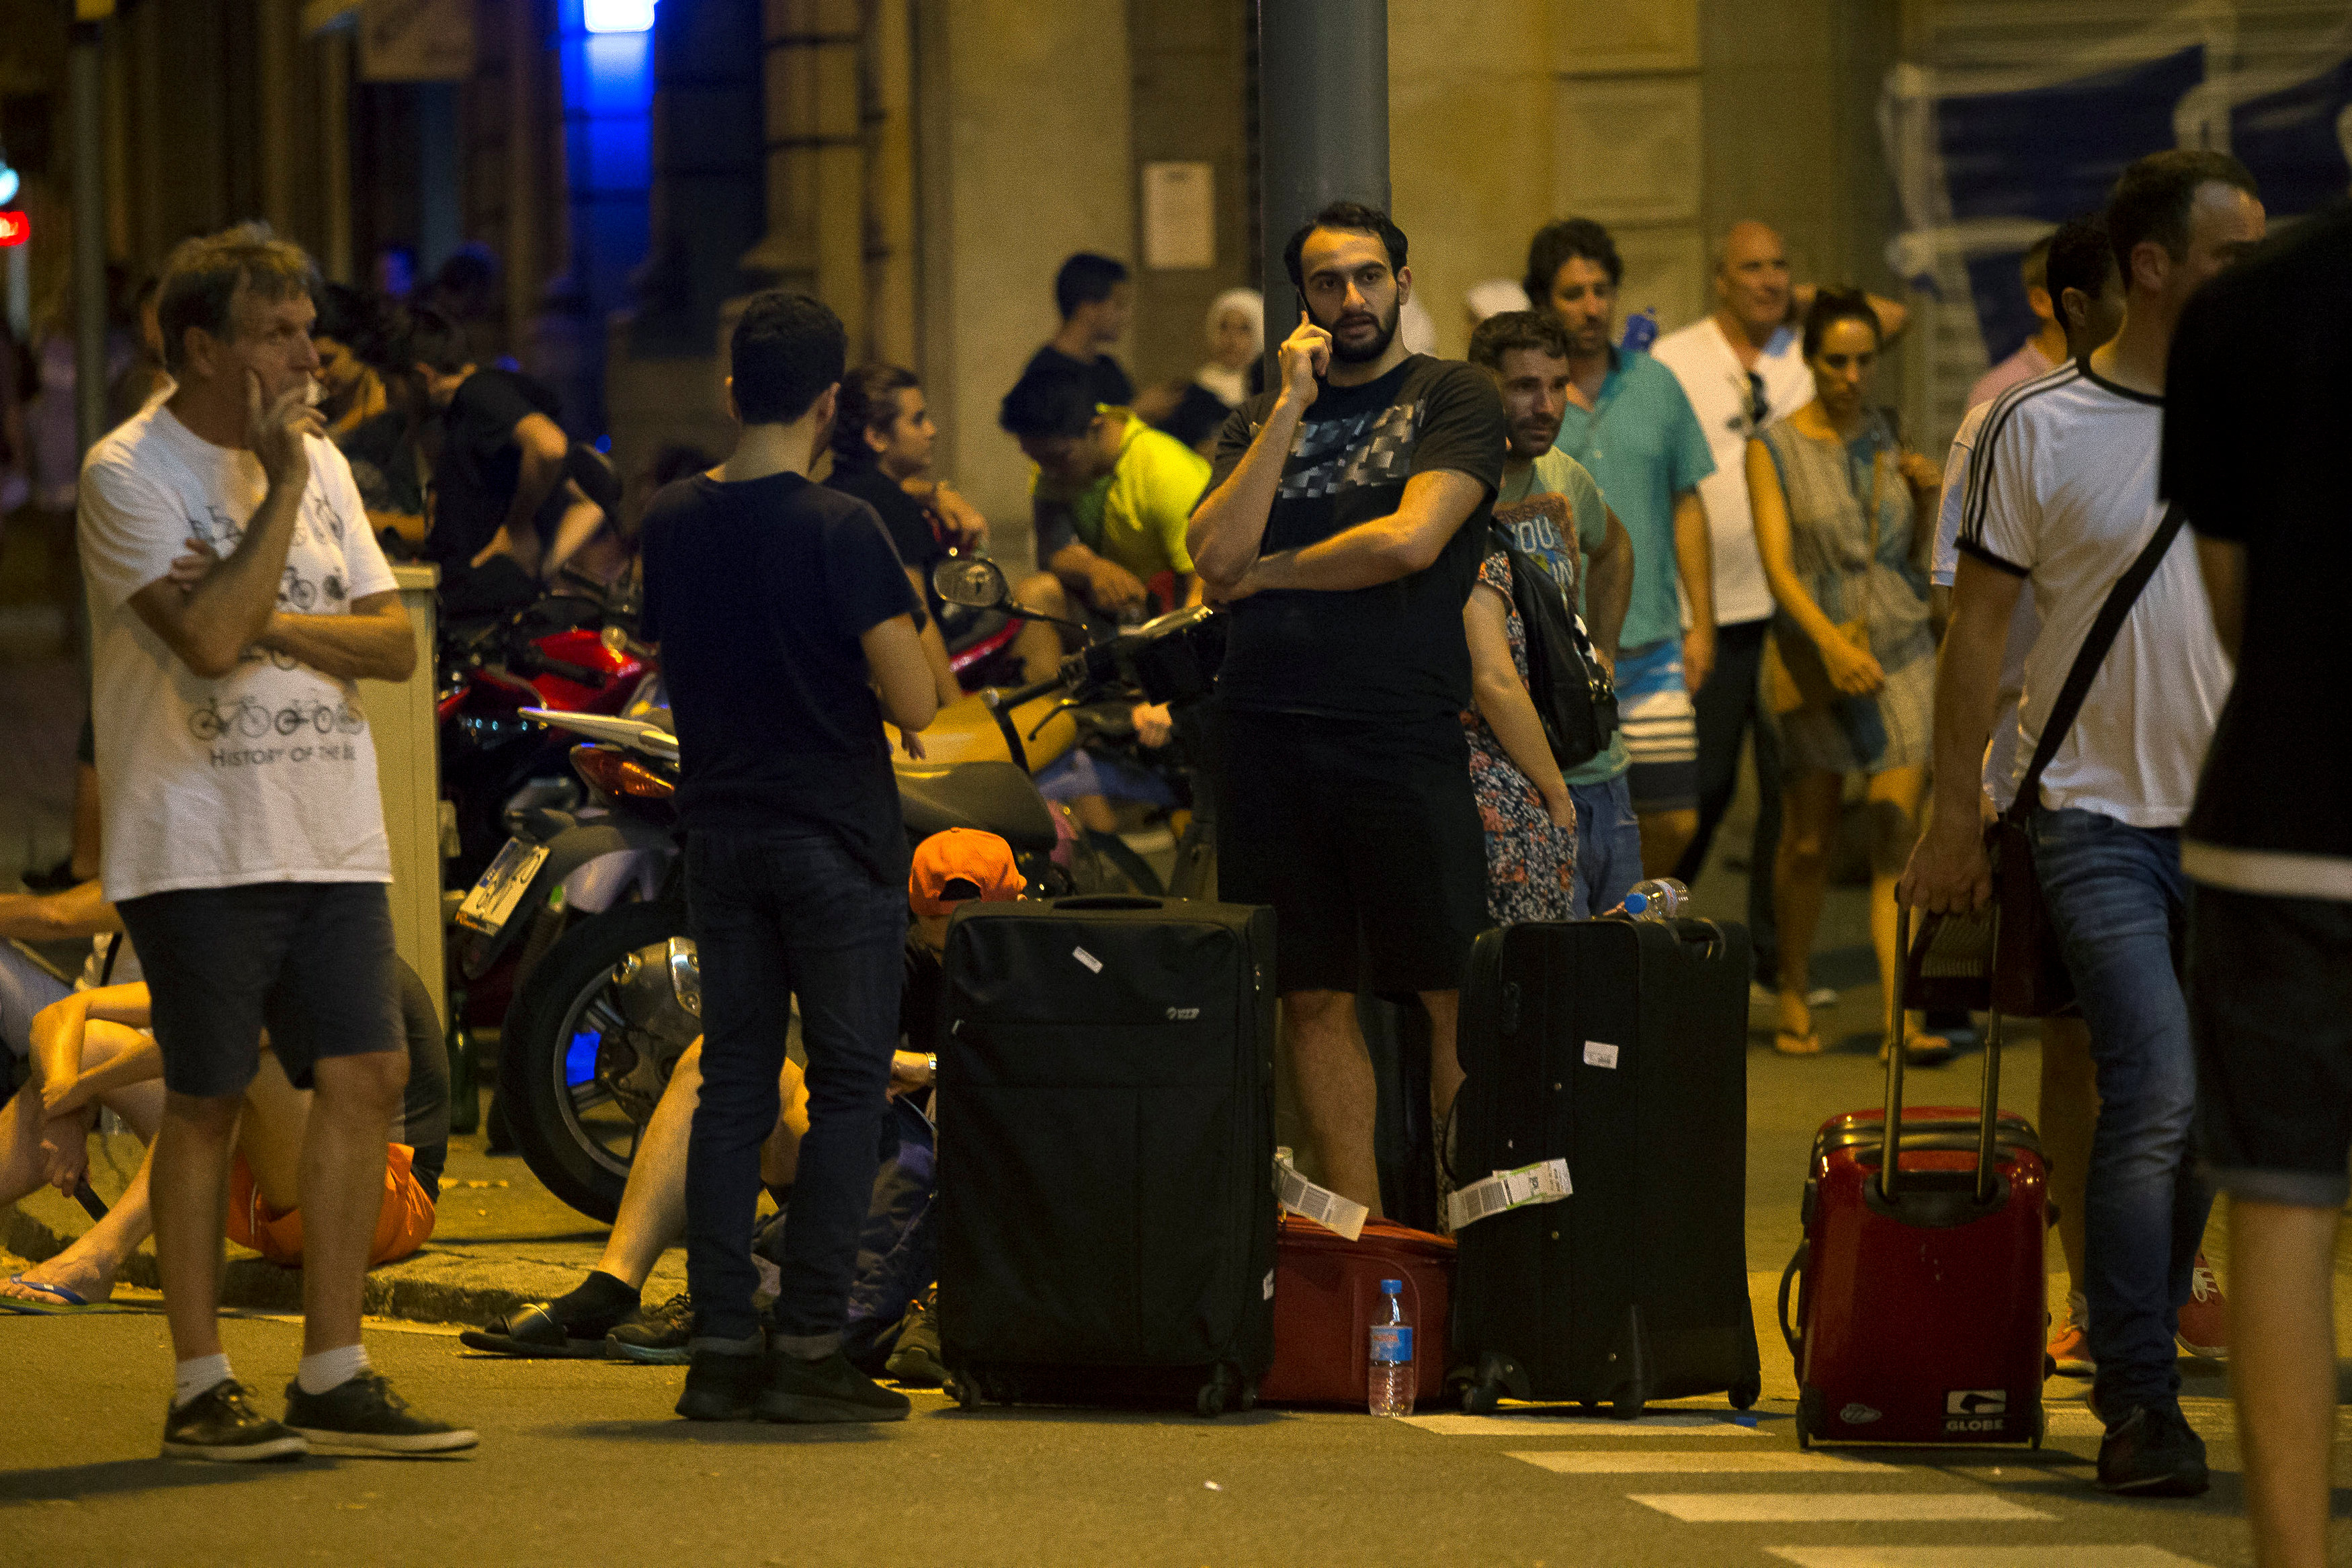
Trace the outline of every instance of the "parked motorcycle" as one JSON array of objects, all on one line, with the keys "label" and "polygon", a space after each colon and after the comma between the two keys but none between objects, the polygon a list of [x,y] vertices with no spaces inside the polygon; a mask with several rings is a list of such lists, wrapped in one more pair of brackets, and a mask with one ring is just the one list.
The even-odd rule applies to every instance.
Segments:
[{"label": "parked motorcycle", "polygon": [[[646,901],[620,904],[564,931],[523,980],[507,1016],[500,1051],[499,1085],[508,1120],[530,1167],[551,1192],[585,1214],[609,1222],[616,1211],[637,1142],[677,1061],[700,1033],[698,974],[675,858],[658,892]],[[1077,741],[1069,709],[1110,689],[1140,690],[1149,700],[1186,702],[1206,693],[1221,644],[1221,617],[1199,609],[1178,612],[1071,655],[1055,679],[956,705],[919,737],[928,756],[894,764],[909,843],[952,826],[980,829],[1006,838],[1037,896],[1076,891],[1069,870],[1055,859],[1062,843],[1056,815],[1038,792],[1028,769]],[[654,821],[667,808],[677,777],[676,740],[665,726],[635,708],[614,718],[542,711],[530,716],[592,739],[572,750],[573,768],[613,816]],[[940,591],[953,601],[1004,607],[1010,597],[1001,571],[984,560],[941,563]],[[561,870],[560,833],[543,859],[525,849],[518,858],[538,861],[520,890],[476,888],[485,908],[526,908]]]}]

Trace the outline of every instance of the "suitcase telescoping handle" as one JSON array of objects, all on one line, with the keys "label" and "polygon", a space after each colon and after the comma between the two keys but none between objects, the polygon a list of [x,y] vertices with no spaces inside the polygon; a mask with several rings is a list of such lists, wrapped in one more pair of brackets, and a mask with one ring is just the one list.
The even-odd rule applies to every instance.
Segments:
[{"label": "suitcase telescoping handle", "polygon": [[[1888,1071],[1879,1179],[1881,1194],[1892,1202],[1899,1186],[1898,1162],[1906,1049],[1906,1033],[1907,961],[1897,962],[1895,991],[1890,999]],[[1979,1134],[1975,1199],[1980,1205],[1990,1200],[1994,1188],[2002,1020],[1997,1007],[1989,1013],[1982,1083],[1981,1123]],[[1909,907],[1897,904],[1897,954],[1906,960],[1911,949]],[[1997,902],[1992,912],[1992,951],[1998,954],[2000,913]]]}]

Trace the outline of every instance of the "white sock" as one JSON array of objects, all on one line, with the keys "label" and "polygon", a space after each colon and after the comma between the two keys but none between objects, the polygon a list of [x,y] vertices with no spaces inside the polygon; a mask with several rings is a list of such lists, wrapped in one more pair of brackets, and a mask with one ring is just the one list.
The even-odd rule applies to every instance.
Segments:
[{"label": "white sock", "polygon": [[228,1357],[223,1353],[207,1356],[178,1361],[175,1365],[175,1383],[173,1409],[181,1408],[224,1380],[233,1376]]},{"label": "white sock", "polygon": [[363,1344],[355,1343],[349,1345],[303,1357],[299,1364],[297,1382],[304,1393],[315,1396],[328,1393],[371,1366]]}]

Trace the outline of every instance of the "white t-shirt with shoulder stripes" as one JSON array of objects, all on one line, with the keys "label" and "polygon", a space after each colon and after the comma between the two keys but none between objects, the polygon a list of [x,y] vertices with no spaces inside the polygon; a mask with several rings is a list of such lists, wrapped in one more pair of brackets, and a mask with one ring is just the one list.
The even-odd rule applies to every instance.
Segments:
[{"label": "white t-shirt with shoulder stripes", "polygon": [[[2105,381],[2079,360],[2004,393],[1988,412],[1971,459],[1958,538],[1958,549],[2025,579],[2042,627],[2027,660],[2013,780],[2026,768],[2068,673],[2109,591],[2153,535],[2164,514],[2156,492],[2163,400]],[[2042,802],[2050,808],[2088,810],[2144,829],[2177,828],[2189,812],[2208,745],[2233,674],[2215,634],[2193,544],[2184,529],[2142,591],[2095,677],[2079,716],[2042,779]]]}]

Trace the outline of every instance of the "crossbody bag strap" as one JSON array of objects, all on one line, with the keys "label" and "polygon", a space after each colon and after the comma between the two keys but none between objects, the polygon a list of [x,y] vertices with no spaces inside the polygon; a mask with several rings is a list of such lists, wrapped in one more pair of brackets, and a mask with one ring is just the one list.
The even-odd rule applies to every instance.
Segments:
[{"label": "crossbody bag strap", "polygon": [[100,988],[111,985],[111,978],[124,937],[122,933],[115,933],[110,936],[105,946],[99,983]]},{"label": "crossbody bag strap", "polygon": [[2154,535],[2110,591],[2079,652],[2042,731],[2039,741],[2009,812],[2011,819],[2021,821],[2036,807],[2041,779],[2079,714],[2089,689],[2131,610],[2178,537],[2187,518],[2178,502],[2169,505]]}]

